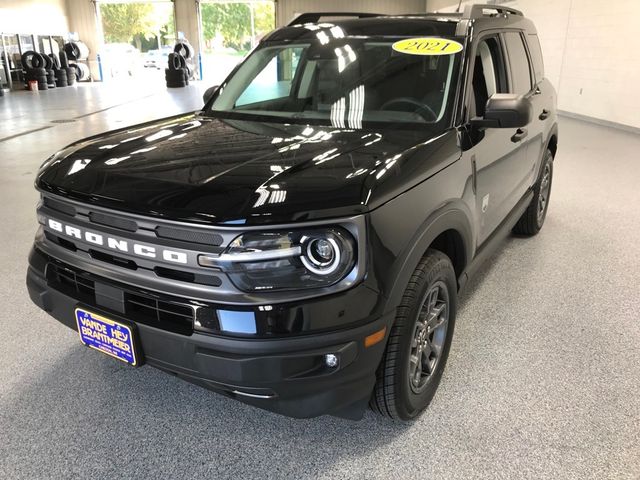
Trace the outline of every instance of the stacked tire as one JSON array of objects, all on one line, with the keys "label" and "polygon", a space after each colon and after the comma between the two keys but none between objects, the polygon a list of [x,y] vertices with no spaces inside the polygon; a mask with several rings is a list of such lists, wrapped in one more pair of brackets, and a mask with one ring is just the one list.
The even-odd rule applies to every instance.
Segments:
[{"label": "stacked tire", "polygon": [[76,81],[76,69],[69,65],[67,54],[64,50],[61,50],[59,54],[60,66],[59,80],[62,84],[66,79],[66,85],[70,86],[74,85]]},{"label": "stacked tire", "polygon": [[30,82],[35,81],[38,83],[38,90],[48,90],[48,73],[46,67],[47,63],[44,56],[34,51],[28,51],[23,53],[21,60],[23,68],[25,72],[26,87],[28,88]]},{"label": "stacked tire", "polygon": [[43,55],[45,62],[45,68],[47,80],[47,85],[49,89],[56,88],[55,74],[54,69],[54,64],[52,58],[48,55]]},{"label": "stacked tire", "polygon": [[185,57],[178,53],[172,53],[168,55],[168,68],[165,69],[165,77],[167,88],[178,88],[185,87],[189,82],[189,72],[187,68]]},{"label": "stacked tire", "polygon": [[186,60],[194,57],[194,53],[193,47],[189,43],[183,42],[178,42],[174,47],[174,52],[182,56]]},{"label": "stacked tire", "polygon": [[59,58],[53,54],[48,54],[52,61],[54,76],[55,86],[59,88],[68,86],[67,73],[62,67]]}]

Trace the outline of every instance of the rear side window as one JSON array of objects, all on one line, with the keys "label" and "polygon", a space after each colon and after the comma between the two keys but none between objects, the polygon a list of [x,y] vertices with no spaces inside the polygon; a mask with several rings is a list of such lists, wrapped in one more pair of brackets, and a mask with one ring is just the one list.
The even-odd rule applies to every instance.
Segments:
[{"label": "rear side window", "polygon": [[534,34],[527,35],[527,39],[533,67],[535,75],[536,81],[538,81],[544,78],[544,71],[542,51],[540,45],[538,35]]},{"label": "rear side window", "polygon": [[528,56],[523,42],[522,35],[517,32],[506,32],[505,37],[507,46],[509,61],[511,68],[512,84],[510,89],[511,93],[522,94],[526,94],[532,89],[531,74]]}]

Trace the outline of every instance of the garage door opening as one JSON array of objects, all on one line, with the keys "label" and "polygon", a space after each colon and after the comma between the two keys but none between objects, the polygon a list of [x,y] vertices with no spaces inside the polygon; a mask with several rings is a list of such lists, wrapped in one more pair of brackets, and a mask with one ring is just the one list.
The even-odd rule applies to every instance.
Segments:
[{"label": "garage door opening", "polygon": [[100,50],[103,80],[150,81],[157,83],[160,78],[164,84],[164,69],[167,65],[167,57],[176,41],[175,20],[173,2],[167,1],[139,2],[135,1],[125,2],[99,1],[99,15],[105,44]]},{"label": "garage door opening", "polygon": [[275,2],[259,0],[238,2],[216,1],[211,0],[200,2],[200,12],[202,39],[202,75],[204,80],[212,85],[221,83],[234,66],[259,42],[261,38],[275,28]]}]

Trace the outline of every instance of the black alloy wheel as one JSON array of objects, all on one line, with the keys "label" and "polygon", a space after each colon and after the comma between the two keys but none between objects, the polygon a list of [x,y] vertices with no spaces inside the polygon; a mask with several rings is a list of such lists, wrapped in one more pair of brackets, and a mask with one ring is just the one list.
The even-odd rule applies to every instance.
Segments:
[{"label": "black alloy wheel", "polygon": [[443,352],[448,325],[449,305],[449,295],[446,285],[441,281],[437,281],[426,294],[415,323],[415,328],[409,360],[409,383],[414,393],[418,394],[424,391],[437,368]]}]

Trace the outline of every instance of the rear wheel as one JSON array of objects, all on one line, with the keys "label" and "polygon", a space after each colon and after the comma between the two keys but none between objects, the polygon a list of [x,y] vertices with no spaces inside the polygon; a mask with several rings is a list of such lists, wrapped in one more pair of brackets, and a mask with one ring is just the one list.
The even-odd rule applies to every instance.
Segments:
[{"label": "rear wheel", "polygon": [[551,150],[547,149],[544,156],[542,166],[539,177],[534,187],[534,195],[527,209],[514,227],[513,232],[520,235],[532,236],[538,233],[542,227],[544,223],[549,204],[553,174],[553,154]]},{"label": "rear wheel", "polygon": [[377,373],[377,380],[370,403],[371,408],[382,415],[397,419],[408,420],[416,417],[428,406],[438,387],[448,356],[454,328],[457,300],[457,291],[455,273],[450,260],[445,254],[435,250],[428,250],[414,272],[408,285],[398,310],[395,322],[391,330],[387,346]]}]

